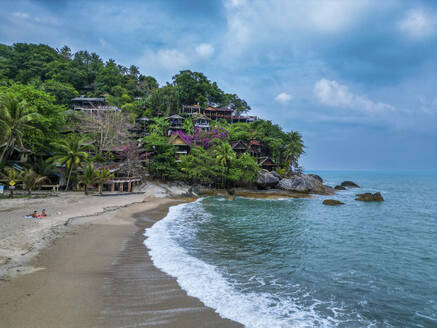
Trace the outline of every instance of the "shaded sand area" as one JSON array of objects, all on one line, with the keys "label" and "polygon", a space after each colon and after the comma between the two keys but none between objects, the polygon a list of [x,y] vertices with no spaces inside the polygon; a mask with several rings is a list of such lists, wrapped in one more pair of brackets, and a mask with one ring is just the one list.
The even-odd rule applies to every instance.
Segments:
[{"label": "shaded sand area", "polygon": [[[21,201],[22,205],[17,208],[14,200],[0,206],[1,241],[3,246],[3,255],[11,258],[3,268],[4,276],[9,280],[0,282],[0,328],[33,327],[37,328],[70,327],[242,327],[238,323],[223,319],[211,309],[206,307],[198,300],[188,296],[178,285],[176,281],[153,266],[144,244],[144,229],[165,216],[170,206],[187,200],[183,199],[155,198],[144,198],[144,194],[107,197],[83,197],[77,194],[68,194],[55,199],[31,200]],[[62,213],[50,222],[22,222],[21,218],[36,206]],[[34,242],[39,237],[47,237],[44,243]],[[16,273],[32,272],[16,276]]]}]

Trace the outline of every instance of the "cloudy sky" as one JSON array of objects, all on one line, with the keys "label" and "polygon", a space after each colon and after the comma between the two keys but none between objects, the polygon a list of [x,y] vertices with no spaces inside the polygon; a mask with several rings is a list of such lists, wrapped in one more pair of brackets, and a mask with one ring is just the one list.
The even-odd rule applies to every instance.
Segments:
[{"label": "cloudy sky", "polygon": [[96,52],[105,59],[112,58],[123,65],[138,65],[143,73],[153,75],[162,83],[169,81],[178,70],[187,69],[203,72],[227,92],[237,93],[251,105],[255,114],[279,124],[286,130],[297,130],[301,132],[308,148],[302,163],[306,169],[437,169],[437,1],[355,0],[167,0],[126,0],[122,1],[48,0],[33,1],[13,0],[0,0],[0,43],[28,42],[45,43],[58,48],[68,44],[74,51],[84,49]]}]

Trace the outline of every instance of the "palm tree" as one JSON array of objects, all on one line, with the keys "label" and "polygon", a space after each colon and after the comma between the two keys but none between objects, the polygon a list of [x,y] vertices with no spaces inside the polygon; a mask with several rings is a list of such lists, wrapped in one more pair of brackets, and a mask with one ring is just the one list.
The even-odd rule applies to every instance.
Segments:
[{"label": "palm tree", "polygon": [[8,152],[16,145],[23,146],[23,136],[27,130],[33,129],[33,126],[29,123],[40,115],[24,101],[20,101],[15,97],[9,94],[5,94],[0,97],[0,148],[3,148],[0,154],[0,163],[2,163],[7,156]]},{"label": "palm tree", "polygon": [[231,162],[236,159],[236,155],[232,148],[230,144],[225,142],[220,142],[217,146],[214,151],[216,158],[216,163],[221,166],[224,170],[222,170],[224,174],[222,174],[222,184],[224,187],[225,176],[228,177],[231,164]]},{"label": "palm tree", "polygon": [[44,160],[43,158],[36,158],[32,163],[32,167],[39,175],[47,177],[47,179],[50,183],[50,177],[54,172],[55,166],[52,162]]},{"label": "palm tree", "polygon": [[[9,191],[10,189],[10,198],[13,198],[13,193],[15,186],[15,184],[11,185],[11,181],[15,183],[19,177],[19,172],[13,168],[8,167],[4,169],[4,172],[0,172],[0,177],[6,180],[9,186],[10,186]],[[12,189],[11,187],[12,185]]]},{"label": "palm tree", "polygon": [[67,185],[65,190],[67,191],[68,189],[72,173],[79,165],[80,163],[84,161],[88,158],[88,153],[85,151],[93,148],[93,146],[89,144],[88,139],[80,136],[76,134],[72,134],[69,138],[62,139],[57,142],[52,143],[53,146],[58,149],[58,154],[52,157],[50,160],[55,163],[63,164],[66,168],[66,172],[68,171]]},{"label": "palm tree", "polygon": [[28,191],[28,195],[31,195],[31,191],[39,184],[40,184],[48,178],[46,176],[42,176],[37,173],[32,169],[25,169],[19,176],[22,181],[23,185],[23,189]]},{"label": "palm tree", "polygon": [[96,183],[100,184],[99,185],[99,192],[100,196],[102,194],[103,184],[107,181],[114,178],[114,176],[110,171],[109,169],[103,169],[96,172]]},{"label": "palm tree", "polygon": [[93,164],[88,164],[84,169],[83,173],[79,176],[79,183],[81,183],[85,185],[85,195],[88,195],[88,186],[97,182],[97,172],[95,169]]},{"label": "palm tree", "polygon": [[293,131],[292,131],[288,133],[288,142],[285,147],[285,155],[288,159],[290,164],[290,170],[292,170],[293,165],[298,168],[298,160],[299,158],[304,152],[305,147],[303,143],[302,137],[299,132]]}]

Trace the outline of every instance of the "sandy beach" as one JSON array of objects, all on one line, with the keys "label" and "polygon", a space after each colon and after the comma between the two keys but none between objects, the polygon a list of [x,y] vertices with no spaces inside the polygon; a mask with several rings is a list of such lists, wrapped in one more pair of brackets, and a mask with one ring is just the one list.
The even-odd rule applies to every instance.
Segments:
[{"label": "sandy beach", "polygon": [[[206,307],[198,300],[189,296],[180,288],[175,280],[153,266],[144,243],[143,230],[166,215],[169,206],[188,200],[164,198],[144,198],[143,194],[104,197],[84,196],[70,192],[54,198],[24,200],[8,200],[0,204],[2,279],[0,283],[0,327],[148,327],[241,327],[236,323],[223,319],[211,309]],[[36,222],[24,218],[24,214],[40,207],[47,208],[50,213],[62,213]]]}]

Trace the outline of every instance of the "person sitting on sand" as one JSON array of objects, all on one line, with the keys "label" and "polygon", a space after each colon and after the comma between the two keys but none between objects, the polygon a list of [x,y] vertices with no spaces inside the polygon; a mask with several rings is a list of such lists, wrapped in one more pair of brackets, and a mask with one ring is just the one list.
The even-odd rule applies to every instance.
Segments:
[{"label": "person sitting on sand", "polygon": [[31,218],[36,218],[34,219],[39,218],[41,217],[37,214],[37,211],[35,211],[31,214],[29,214],[25,216],[25,218],[29,219]]},{"label": "person sitting on sand", "polygon": [[48,216],[45,209],[43,209],[41,213],[40,217],[47,217]]}]

